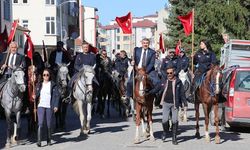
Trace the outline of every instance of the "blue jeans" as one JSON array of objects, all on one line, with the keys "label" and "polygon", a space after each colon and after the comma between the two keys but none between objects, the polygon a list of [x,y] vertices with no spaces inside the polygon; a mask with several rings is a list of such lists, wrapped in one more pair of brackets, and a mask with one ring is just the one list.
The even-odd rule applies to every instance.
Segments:
[{"label": "blue jeans", "polygon": [[38,107],[37,113],[38,115],[38,123],[39,127],[42,127],[43,126],[44,116],[46,117],[47,128],[51,128],[51,121],[53,113],[52,114],[52,109],[50,108]]}]

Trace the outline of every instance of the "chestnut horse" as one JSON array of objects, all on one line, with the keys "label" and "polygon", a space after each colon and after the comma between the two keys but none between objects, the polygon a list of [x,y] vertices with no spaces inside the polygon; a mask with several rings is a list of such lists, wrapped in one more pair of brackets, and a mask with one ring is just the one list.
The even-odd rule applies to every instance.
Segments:
[{"label": "chestnut horse", "polygon": [[[147,93],[149,89],[152,89],[152,84],[150,80],[149,81],[149,77],[146,73],[145,69],[141,68],[143,69],[138,69],[137,76],[136,74],[135,81],[134,98],[136,105],[135,103],[136,111],[136,127],[135,140],[134,142],[135,144],[140,143],[139,134],[139,127],[141,123],[142,125],[142,129],[143,133],[146,138],[150,137],[150,140],[154,140],[152,125],[152,116],[153,106],[154,96],[152,95],[148,95]],[[145,116],[147,120],[147,130],[145,130],[144,125],[144,120]]]},{"label": "chestnut horse", "polygon": [[207,142],[210,142],[210,138],[208,130],[209,119],[209,115],[211,111],[212,108],[214,108],[216,132],[215,140],[216,144],[220,143],[219,129],[218,125],[219,123],[218,108],[218,104],[219,96],[218,96],[220,89],[219,87],[221,70],[219,66],[217,65],[212,65],[210,69],[207,73],[204,80],[201,85],[196,92],[195,110],[196,112],[195,117],[196,115],[196,137],[199,138],[200,138],[199,127],[199,104],[201,103],[203,107],[205,118],[205,138]]}]

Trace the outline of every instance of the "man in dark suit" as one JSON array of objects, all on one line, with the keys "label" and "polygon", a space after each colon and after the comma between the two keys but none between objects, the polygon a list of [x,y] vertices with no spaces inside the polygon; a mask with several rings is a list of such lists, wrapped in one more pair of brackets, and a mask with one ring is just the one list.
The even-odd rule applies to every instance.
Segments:
[{"label": "man in dark suit", "polygon": [[[17,42],[14,42],[14,41],[10,43],[9,48],[10,53],[9,51],[9,53],[5,53],[3,54],[3,58],[0,63],[1,69],[3,72],[2,71],[3,77],[2,76],[1,80],[4,80],[10,77],[11,77],[13,69],[16,67],[20,67],[25,68],[25,57],[22,55],[18,53],[17,52],[18,46]],[[6,60],[7,58],[7,62]]]},{"label": "man in dark suit", "polygon": [[72,59],[70,54],[63,48],[64,43],[62,41],[58,41],[57,44],[57,49],[51,52],[49,59],[50,69],[56,72],[57,72],[58,65],[63,63],[68,64],[71,60]]},{"label": "man in dark suit", "polygon": [[[145,68],[148,75],[154,86],[157,85],[160,80],[159,80],[156,70],[155,72],[154,64],[155,66],[156,53],[153,49],[149,48],[150,40],[146,38],[145,37],[142,41],[142,47],[138,48],[137,46],[134,50],[133,62],[132,60],[131,64],[136,66],[135,67],[136,71],[139,68]],[[127,84],[127,92],[126,94],[127,98],[131,97],[132,95],[132,91],[133,81],[130,75],[130,78]],[[148,94],[154,94],[157,92],[153,89],[152,88],[149,92],[148,90]]]}]

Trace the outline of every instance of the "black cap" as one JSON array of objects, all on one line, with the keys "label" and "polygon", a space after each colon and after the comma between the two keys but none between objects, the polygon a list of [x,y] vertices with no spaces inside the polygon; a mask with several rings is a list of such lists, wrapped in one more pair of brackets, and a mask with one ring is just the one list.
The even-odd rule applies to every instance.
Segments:
[{"label": "black cap", "polygon": [[65,44],[61,41],[58,41],[57,44],[57,46],[63,46]]}]

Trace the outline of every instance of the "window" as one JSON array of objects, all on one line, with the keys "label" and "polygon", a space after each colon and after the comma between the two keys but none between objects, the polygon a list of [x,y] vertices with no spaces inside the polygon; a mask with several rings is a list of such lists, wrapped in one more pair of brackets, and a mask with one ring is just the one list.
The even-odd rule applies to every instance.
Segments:
[{"label": "window", "polygon": [[117,36],[117,41],[120,41],[120,36]]},{"label": "window", "polygon": [[46,34],[55,34],[55,17],[46,17]]},{"label": "window", "polygon": [[117,31],[117,33],[120,33],[120,28],[118,28]]},{"label": "window", "polygon": [[28,3],[28,0],[23,0],[23,3],[26,4]]},{"label": "window", "polygon": [[146,28],[142,28],[142,33],[145,33],[146,32]]},{"label": "window", "polygon": [[55,0],[46,0],[46,4],[49,5],[54,5],[55,4]]},{"label": "window", "polygon": [[13,3],[18,3],[18,0],[13,0]]},{"label": "window", "polygon": [[130,46],[131,45],[127,44],[122,45],[125,46],[123,48],[125,51],[130,50]]},{"label": "window", "polygon": [[118,44],[117,47],[118,51],[120,48],[120,44]]},{"label": "window", "polygon": [[238,91],[246,91],[244,92],[250,91],[250,71],[239,71],[238,73],[237,71],[235,85],[235,90]]},{"label": "window", "polygon": [[123,39],[123,41],[128,41],[130,39],[129,36],[124,36]]},{"label": "window", "polygon": [[28,28],[28,20],[22,20],[22,26],[26,28]]},{"label": "window", "polygon": [[4,19],[10,21],[11,19],[11,13],[10,2],[11,4],[10,0],[5,0],[4,3]]}]

